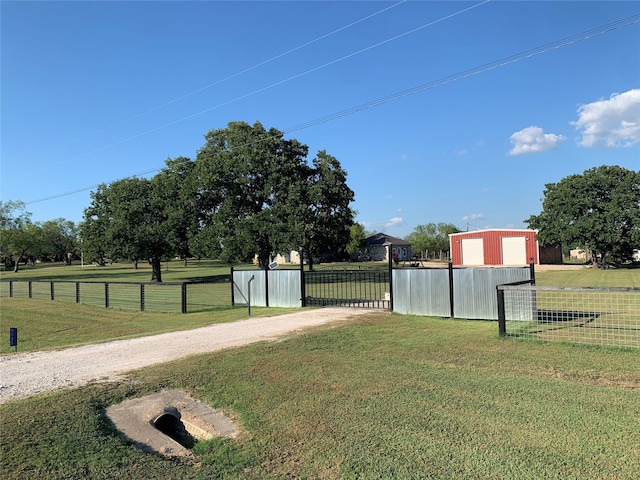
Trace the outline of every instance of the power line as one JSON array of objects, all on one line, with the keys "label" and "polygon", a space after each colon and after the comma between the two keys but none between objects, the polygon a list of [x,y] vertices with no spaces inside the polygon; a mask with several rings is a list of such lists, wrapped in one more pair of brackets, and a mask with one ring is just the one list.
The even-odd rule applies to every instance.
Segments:
[{"label": "power line", "polygon": [[[525,60],[532,58],[584,41],[604,35],[608,33],[640,23],[640,14],[638,14],[577,34],[507,57],[446,77],[405,90],[313,120],[285,129],[282,133],[287,134],[325,123],[368,109],[374,108],[403,98],[446,85],[490,71],[495,70]],[[43,198],[25,203],[27,205],[66,196],[95,188],[95,186]],[[154,169],[136,175],[143,175],[161,170],[162,166]]]},{"label": "power line", "polygon": [[[307,75],[358,55],[391,42],[464,13],[486,4],[492,0],[483,0],[481,2],[465,8],[407,31],[400,34],[328,62],[271,84],[221,103],[161,125],[84,153],[72,157],[65,160],[66,161],[90,155],[166,128],[212,111],[271,89]],[[325,38],[328,34],[320,38]],[[57,162],[58,165],[63,162]]]},{"label": "power line", "polygon": [[[64,147],[106,131],[178,102],[187,98],[245,74],[318,42],[381,14],[399,6],[407,2],[409,0],[400,0],[399,2],[384,8],[366,16],[297,46],[244,69],[172,99],[158,105],[142,112],[67,142],[48,151],[55,150]],[[157,130],[156,129],[151,130],[108,145],[99,149],[85,153],[71,158],[76,158],[100,151]],[[165,125],[168,126],[174,124],[172,123]],[[190,116],[184,119],[191,118]]]},{"label": "power line", "polygon": [[373,108],[419,93],[439,87],[486,72],[500,68],[562,48],[629,26],[640,23],[640,15],[634,15],[563,39],[550,43],[489,63],[446,77],[405,90],[362,104],[295,126],[284,130],[289,133],[327,122],[368,109]]}]

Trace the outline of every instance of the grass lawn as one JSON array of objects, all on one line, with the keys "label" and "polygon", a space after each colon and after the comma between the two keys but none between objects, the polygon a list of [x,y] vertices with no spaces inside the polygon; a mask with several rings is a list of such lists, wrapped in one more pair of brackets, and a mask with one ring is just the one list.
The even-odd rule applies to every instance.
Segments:
[{"label": "grass lawn", "polygon": [[[50,263],[38,264],[34,267],[25,267],[21,265],[19,272],[15,273],[8,271],[0,272],[0,280],[39,280],[43,281],[60,280],[110,282],[148,282],[151,278],[151,266],[146,262],[139,262],[136,270],[132,263],[118,263],[100,267],[93,265],[81,265],[75,260],[71,266],[67,266],[62,263]],[[230,267],[222,262],[211,260],[190,260],[185,267],[184,261],[162,262],[162,281],[169,282],[216,280],[229,277]],[[255,268],[251,265],[242,265],[235,268]]]},{"label": "grass lawn", "polygon": [[640,268],[601,269],[593,268],[578,268],[580,269],[560,270],[536,271],[536,285],[567,287],[565,286],[582,287],[629,287],[640,288]]},{"label": "grass lawn", "polygon": [[[0,461],[4,479],[126,478],[131,479],[293,478],[326,479],[509,478],[634,478],[640,469],[640,362],[637,352],[512,341],[497,338],[494,322],[477,322],[394,315],[379,311],[338,328],[320,328],[305,336],[194,357],[133,372],[128,382],[92,386],[11,402],[0,407],[3,428],[0,443]],[[180,388],[237,418],[243,432],[238,439],[203,441],[196,444],[197,461],[169,460],[140,451],[120,438],[103,415],[103,409],[126,398],[158,391],[164,388]]]},{"label": "grass lawn", "polygon": [[[7,337],[0,345],[0,353],[13,353],[15,348],[9,347],[8,331],[11,326],[18,329],[19,352],[51,349],[88,344],[190,329],[247,318],[248,314],[247,308],[235,307],[218,307],[202,312],[188,314],[174,313],[160,313],[118,310],[77,304],[68,302],[19,298],[0,298],[0,332]],[[252,307],[251,316],[271,316],[295,311],[296,309]]]}]

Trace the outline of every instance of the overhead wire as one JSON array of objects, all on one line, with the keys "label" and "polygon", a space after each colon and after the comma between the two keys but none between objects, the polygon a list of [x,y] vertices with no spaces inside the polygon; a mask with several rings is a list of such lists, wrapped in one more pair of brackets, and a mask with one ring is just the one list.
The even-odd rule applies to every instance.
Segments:
[{"label": "overhead wire", "polygon": [[[177,124],[250,97],[305,76],[322,69],[353,57],[401,38],[459,15],[486,4],[492,0],[483,0],[483,1],[422,25],[367,47],[343,56],[266,86],[210,107],[128,137],[75,156],[64,160],[66,161],[87,156],[127,142]],[[324,38],[330,34],[326,34]]]},{"label": "overhead wire", "polygon": [[[288,134],[341,118],[368,109],[374,108],[413,95],[449,84],[522,61],[532,58],[610,33],[614,31],[640,23],[640,14],[637,14],[552,42],[488,63],[430,82],[358,105],[341,111],[284,129],[281,133]],[[95,186],[51,196],[24,203],[27,205],[66,196],[95,188]],[[144,175],[161,170],[164,167],[159,167],[136,175]]]},{"label": "overhead wire", "polygon": [[[64,144],[48,150],[49,151],[55,150],[75,143],[129,122],[144,116],[197,94],[259,68],[334,35],[377,16],[401,5],[410,0],[401,0],[396,3],[368,15],[322,35],[269,58],[246,68],[179,96],[155,106],[142,112],[69,141]],[[128,139],[108,145],[100,149],[79,155],[84,156],[138,137],[134,136]]]}]

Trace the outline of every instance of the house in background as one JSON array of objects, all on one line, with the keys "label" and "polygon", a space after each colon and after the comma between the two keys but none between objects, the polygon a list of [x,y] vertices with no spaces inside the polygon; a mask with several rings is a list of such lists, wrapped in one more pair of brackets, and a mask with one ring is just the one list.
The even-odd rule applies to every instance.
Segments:
[{"label": "house in background", "polygon": [[531,261],[535,264],[562,264],[562,251],[560,247],[555,245],[543,246],[539,245],[536,237],[537,231],[528,229],[488,229],[475,231],[449,234],[451,258],[453,265],[473,266],[496,265],[528,265]]},{"label": "house in background", "polygon": [[364,241],[365,245],[362,257],[366,260],[373,261],[389,261],[389,250],[393,259],[396,254],[399,261],[410,260],[413,256],[410,242],[383,233],[379,233],[368,237]]}]

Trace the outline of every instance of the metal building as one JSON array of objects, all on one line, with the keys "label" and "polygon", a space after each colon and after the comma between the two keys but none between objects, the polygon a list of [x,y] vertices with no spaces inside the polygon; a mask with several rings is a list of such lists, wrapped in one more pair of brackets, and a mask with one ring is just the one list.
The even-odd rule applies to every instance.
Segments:
[{"label": "metal building", "polygon": [[536,231],[528,229],[488,229],[474,231],[449,234],[451,259],[454,266],[477,266],[500,265],[523,266],[531,262],[535,264],[546,263],[562,263],[561,249],[555,246],[547,247],[540,247],[536,238]]}]

